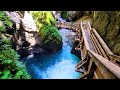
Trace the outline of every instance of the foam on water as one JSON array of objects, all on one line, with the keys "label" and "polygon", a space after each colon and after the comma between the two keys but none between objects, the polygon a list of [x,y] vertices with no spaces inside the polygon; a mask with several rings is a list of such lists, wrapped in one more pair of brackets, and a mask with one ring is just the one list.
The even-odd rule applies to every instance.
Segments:
[{"label": "foam on water", "polygon": [[67,60],[63,58],[64,59],[60,61],[62,62],[57,62],[55,65],[48,68],[47,69],[45,75],[42,77],[45,79],[76,79],[74,78],[79,77],[79,75],[76,71],[75,73],[75,67],[74,66],[76,63],[72,60]]},{"label": "foam on water", "polygon": [[26,65],[28,73],[32,76],[33,79],[76,79],[80,77],[80,73],[76,72],[75,70],[75,66],[79,61],[80,59],[76,56],[70,53],[71,49],[71,48],[68,42],[67,43],[68,39],[66,36],[67,35],[70,33],[70,30],[65,29],[61,29],[60,32],[60,33],[62,36],[63,42],[63,46],[61,50],[55,54],[41,55],[34,55],[34,56],[32,55],[28,57],[26,61]]}]

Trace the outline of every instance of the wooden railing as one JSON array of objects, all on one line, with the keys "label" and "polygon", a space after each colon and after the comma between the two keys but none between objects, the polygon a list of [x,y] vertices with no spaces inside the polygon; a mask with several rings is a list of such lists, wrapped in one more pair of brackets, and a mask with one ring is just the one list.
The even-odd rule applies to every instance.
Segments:
[{"label": "wooden railing", "polygon": [[66,27],[70,29],[75,29],[76,31],[77,37],[74,39],[80,42],[79,43],[77,47],[74,49],[79,50],[80,50],[81,54],[81,60],[76,66],[76,71],[83,73],[81,77],[78,79],[92,79],[90,78],[97,79],[119,79],[120,77],[120,56],[114,55],[108,47],[100,36],[94,28],[93,29],[89,23],[83,24],[82,22],[80,23],[75,23],[75,24],[68,22],[70,23],[65,23],[58,26],[61,27],[66,28]]},{"label": "wooden railing", "polygon": [[[97,67],[100,71],[104,77],[105,79],[109,79],[120,78],[120,67],[107,60],[108,59],[104,58],[96,53],[90,50],[88,50],[88,52],[90,56],[94,62]],[[98,74],[98,76],[99,76],[99,75]]]},{"label": "wooden railing", "polygon": [[79,24],[80,23],[68,22],[62,23],[57,21],[56,24],[57,27],[66,28],[74,30],[78,27],[80,27]]}]

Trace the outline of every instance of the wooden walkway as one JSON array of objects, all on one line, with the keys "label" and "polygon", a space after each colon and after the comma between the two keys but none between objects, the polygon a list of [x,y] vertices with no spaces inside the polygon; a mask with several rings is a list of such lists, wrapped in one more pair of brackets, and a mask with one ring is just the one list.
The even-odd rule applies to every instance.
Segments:
[{"label": "wooden walkway", "polygon": [[82,22],[78,23],[71,22],[61,23],[57,22],[57,27],[67,28],[71,29],[76,32],[77,36],[75,39],[77,41],[79,41],[79,43],[77,47],[74,49],[79,50],[80,50],[81,54],[81,59],[76,66],[76,71],[82,73],[82,76],[78,79],[119,79],[120,77],[120,56],[114,55],[108,47],[100,36],[94,28],[92,28],[89,22],[83,24]]}]

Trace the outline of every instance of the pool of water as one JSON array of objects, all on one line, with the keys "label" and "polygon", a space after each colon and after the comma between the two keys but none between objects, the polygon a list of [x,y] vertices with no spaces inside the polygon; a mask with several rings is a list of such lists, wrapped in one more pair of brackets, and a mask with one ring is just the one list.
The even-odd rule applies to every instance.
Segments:
[{"label": "pool of water", "polygon": [[66,29],[60,29],[59,31],[62,37],[63,42],[63,46],[61,50],[56,53],[52,54],[44,55],[37,55],[33,56],[35,55],[27,56],[29,57],[25,58],[25,62],[26,68],[28,72],[32,77],[34,79],[75,79],[79,78],[81,74],[80,73],[75,71],[75,65],[79,62],[80,58],[76,56],[75,55],[70,53],[72,48],[70,45],[70,40],[68,36],[70,34],[70,30]]}]

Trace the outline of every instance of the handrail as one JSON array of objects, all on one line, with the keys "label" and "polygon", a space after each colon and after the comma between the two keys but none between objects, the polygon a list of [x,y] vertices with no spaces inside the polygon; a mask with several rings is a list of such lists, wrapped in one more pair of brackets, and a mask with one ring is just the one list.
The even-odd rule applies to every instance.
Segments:
[{"label": "handrail", "polygon": [[91,31],[91,26],[89,21],[88,24],[89,28]]},{"label": "handrail", "polygon": [[84,40],[86,47],[87,51],[88,50],[90,49],[89,45],[87,41],[87,38],[85,36],[84,30],[82,26],[83,25],[81,21],[81,25],[80,23],[81,27],[81,28]]},{"label": "handrail", "polygon": [[88,53],[93,56],[101,63],[103,64],[101,65],[103,65],[110,71],[118,78],[120,78],[120,67],[114,64],[101,56],[94,52],[90,50],[88,50]]},{"label": "handrail", "polygon": [[[95,64],[98,64],[98,61],[103,64],[99,64],[102,66],[101,71],[104,76],[104,77],[108,79],[109,78],[117,78],[115,77],[120,78],[120,67],[109,61],[105,58],[104,58],[98,54],[93,51],[90,50],[89,44],[85,35],[84,29],[82,25],[82,21],[80,25],[81,26],[81,30],[83,35],[84,40],[87,52],[89,55],[94,56],[94,59],[95,57],[96,61],[93,60]],[[91,29],[90,31],[94,31],[92,32],[96,35],[96,39],[97,38],[104,49],[106,51],[107,55],[113,55],[113,53],[111,51],[100,36],[93,27],[92,29],[90,25],[88,22],[88,26],[90,30]],[[106,70],[109,74],[105,74],[104,71]],[[97,66],[100,70],[99,66],[100,65]],[[91,34],[90,32],[89,35]],[[93,59],[92,56],[91,58]],[[107,68],[104,68],[105,67]],[[102,70],[103,69],[105,70]]]},{"label": "handrail", "polygon": [[92,30],[101,44],[104,49],[109,56],[110,54],[113,55],[113,54],[109,48],[108,47],[100,36],[93,27]]},{"label": "handrail", "polygon": [[[81,29],[80,29],[81,31],[84,43],[86,52],[89,57],[90,55],[92,62],[93,60],[95,64],[105,79],[118,78],[120,78],[120,68],[118,64],[118,66],[114,63],[112,63],[116,61],[120,61],[120,58],[113,54],[106,44],[94,28],[92,28],[89,22],[86,24],[84,25],[89,25],[86,27],[89,27],[85,30],[84,26],[83,28],[83,24],[81,21],[80,25],[78,24]],[[105,52],[105,55],[106,53],[108,58],[109,56],[110,60],[109,62],[109,60],[101,56],[94,51],[95,48],[92,49],[91,44],[93,42],[89,43],[90,39],[89,41],[89,37],[90,37],[91,40],[91,34],[94,34],[96,39],[98,40],[98,42],[102,47]],[[68,22],[67,24],[66,22],[64,27],[67,26],[67,27],[71,25],[73,26],[71,27],[77,28],[75,24],[74,26],[75,23],[72,23]],[[88,34],[89,36],[87,36]],[[114,61],[112,62],[110,61],[112,61]],[[89,75],[89,72],[88,73]],[[106,72],[108,73],[105,73]]]}]

